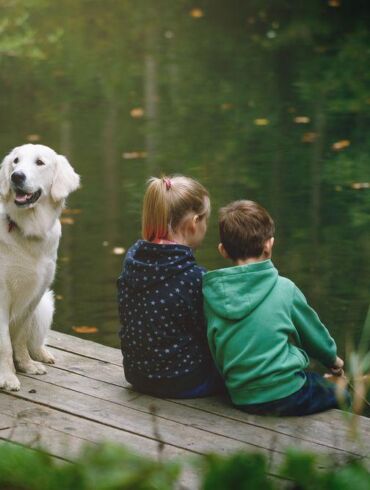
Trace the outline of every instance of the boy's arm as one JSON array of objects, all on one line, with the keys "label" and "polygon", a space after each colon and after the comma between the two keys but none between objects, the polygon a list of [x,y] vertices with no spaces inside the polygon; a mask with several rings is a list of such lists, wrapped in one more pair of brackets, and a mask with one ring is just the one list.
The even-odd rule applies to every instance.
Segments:
[{"label": "boy's arm", "polygon": [[295,286],[291,315],[293,323],[297,330],[301,343],[302,348],[306,351],[308,355],[316,359],[329,368],[335,365],[337,354],[337,348],[334,340],[330,335],[327,329],[320,320],[316,312],[309,306],[305,297],[299,289]]}]

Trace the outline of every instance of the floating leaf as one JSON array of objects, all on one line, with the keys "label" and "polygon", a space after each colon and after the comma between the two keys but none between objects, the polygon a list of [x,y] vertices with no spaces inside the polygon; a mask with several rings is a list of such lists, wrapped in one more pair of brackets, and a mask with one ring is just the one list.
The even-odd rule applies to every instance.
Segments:
[{"label": "floating leaf", "polygon": [[63,225],[71,225],[75,223],[75,222],[74,218],[68,217],[62,217],[60,220]]},{"label": "floating leaf", "polygon": [[41,140],[41,139],[40,135],[36,134],[30,134],[28,135],[27,135],[26,139],[28,140],[26,141],[33,142],[37,142]]},{"label": "floating leaf", "polygon": [[58,300],[63,300],[64,299],[62,295],[55,295],[55,298]]},{"label": "floating leaf", "polygon": [[81,213],[82,211],[81,209],[77,209],[65,208],[62,212],[63,215],[76,215]]},{"label": "floating leaf", "polygon": [[350,141],[348,140],[341,140],[337,142],[336,142],[332,145],[332,149],[335,151],[339,151],[344,149],[350,146]]},{"label": "floating leaf", "polygon": [[269,124],[269,120],[266,118],[258,118],[254,120],[254,124],[258,126],[267,126]]},{"label": "floating leaf", "polygon": [[332,7],[336,8],[341,6],[341,4],[340,0],[328,0],[328,4],[331,8]]},{"label": "floating leaf", "polygon": [[125,248],[121,247],[114,247],[112,251],[113,254],[116,255],[123,255],[125,252]]},{"label": "floating leaf", "polygon": [[310,118],[306,116],[298,116],[294,118],[294,122],[297,124],[308,124],[310,122]]},{"label": "floating leaf", "polygon": [[200,8],[193,8],[190,12],[190,16],[194,18],[200,18],[204,17],[204,11]]},{"label": "floating leaf", "polygon": [[60,261],[66,263],[70,261],[70,258],[66,256],[62,256],[64,257],[60,257],[59,260]]},{"label": "floating leaf", "polygon": [[121,156],[125,159],[135,159],[146,158],[147,156],[147,152],[143,151],[135,151],[131,152],[124,152]]},{"label": "floating leaf", "polygon": [[74,331],[77,333],[84,334],[89,334],[98,332],[98,328],[94,326],[73,326],[72,329]]},{"label": "floating leaf", "polygon": [[106,247],[109,245],[109,242],[107,241],[103,241],[102,244],[105,248]]},{"label": "floating leaf", "polygon": [[315,52],[319,53],[323,53],[327,52],[329,48],[328,46],[324,46],[320,45],[321,46],[316,46],[314,49]]},{"label": "floating leaf", "polygon": [[319,133],[311,132],[307,132],[303,134],[302,139],[301,141],[304,143],[312,143],[316,141],[319,135],[317,134]]},{"label": "floating leaf", "polygon": [[370,183],[368,182],[364,182],[360,183],[352,183],[350,188],[358,190],[359,189],[366,189],[370,188]]},{"label": "floating leaf", "polygon": [[130,114],[132,118],[142,118],[144,115],[144,109],[139,107],[137,108],[135,108],[131,109]]},{"label": "floating leaf", "polygon": [[226,103],[221,104],[221,106],[220,106],[222,110],[228,110],[232,108],[234,106],[230,103],[224,102]]}]

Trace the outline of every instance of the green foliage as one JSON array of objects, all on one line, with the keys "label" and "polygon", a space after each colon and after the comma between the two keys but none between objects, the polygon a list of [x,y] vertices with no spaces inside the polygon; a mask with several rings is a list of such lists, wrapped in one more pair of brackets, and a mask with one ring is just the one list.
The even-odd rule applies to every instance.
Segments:
[{"label": "green foliage", "polygon": [[204,463],[205,472],[202,490],[222,490],[227,489],[254,490],[258,490],[262,489],[267,490],[273,489],[272,483],[268,478],[266,472],[267,470],[266,461],[263,455],[259,454],[238,453],[226,458],[213,454],[204,457]]},{"label": "green foliage", "polygon": [[163,463],[157,462],[135,454],[120,446],[106,444],[91,448],[86,448],[81,454],[76,464],[64,464],[58,463],[45,453],[5,443],[0,446],[0,488],[6,488],[10,490],[56,490],[60,489],[87,490],[168,490],[173,488],[179,472],[179,465],[171,462]]},{"label": "green foliage", "polygon": [[299,452],[289,450],[286,455],[286,459],[281,472],[281,475],[290,479],[299,484],[299,488],[303,490],[317,490],[321,488],[320,486],[321,478],[315,467],[315,456],[309,453]]},{"label": "green foliage", "polygon": [[[62,490],[66,489],[81,490],[167,490],[178,488],[178,481],[181,465],[176,462],[160,462],[135,454],[123,447],[112,444],[105,444],[84,448],[75,464],[59,462],[45,453],[8,443],[2,443],[0,447],[0,488],[8,490]],[[274,474],[280,476],[279,483],[268,474],[269,470],[265,455],[241,452],[228,456],[210,454],[201,458],[201,463],[196,465],[201,468],[200,489],[205,490],[273,490],[277,488],[283,488],[299,490],[368,490],[370,483],[370,473],[360,461],[349,461],[341,466],[334,466],[326,470],[319,470],[318,458],[313,454],[289,450],[281,469],[274,470]]]},{"label": "green foliage", "polygon": [[347,490],[351,489],[362,490],[368,489],[370,484],[370,474],[360,462],[355,460],[349,461],[342,467],[335,466],[327,471],[319,471],[317,467],[317,458],[314,454],[296,452],[291,450],[287,453],[285,463],[282,469],[281,476],[291,479],[295,482],[295,489],[304,490]]}]

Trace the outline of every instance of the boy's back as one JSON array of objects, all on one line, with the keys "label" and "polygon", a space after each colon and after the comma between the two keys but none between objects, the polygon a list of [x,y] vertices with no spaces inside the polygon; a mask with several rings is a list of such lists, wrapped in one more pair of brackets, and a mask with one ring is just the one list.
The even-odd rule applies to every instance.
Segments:
[{"label": "boy's back", "polygon": [[309,360],[303,348],[312,356],[329,366],[333,364],[336,356],[336,345],[314,311],[308,305],[302,293],[290,280],[279,276],[270,259],[265,261],[213,271],[206,274],[203,279],[203,288],[205,307],[208,325],[208,340],[214,359],[224,378],[232,400],[237,405],[261,403],[286,397],[298,391],[305,382],[305,378],[297,374],[308,366]]},{"label": "boy's back", "polygon": [[218,248],[223,257],[232,261],[234,267],[211,272],[204,276],[203,287],[205,309],[208,325],[208,341],[217,366],[223,376],[232,400],[236,406],[250,413],[281,415],[304,415],[338,407],[335,386],[318,374],[304,371],[309,362],[308,355],[317,359],[338,375],[342,372],[343,362],[336,354],[336,345],[329,333],[298,288],[290,281],[279,276],[271,261],[275,227],[272,218],[262,206],[252,201],[240,200],[221,208],[219,215],[220,242]]}]

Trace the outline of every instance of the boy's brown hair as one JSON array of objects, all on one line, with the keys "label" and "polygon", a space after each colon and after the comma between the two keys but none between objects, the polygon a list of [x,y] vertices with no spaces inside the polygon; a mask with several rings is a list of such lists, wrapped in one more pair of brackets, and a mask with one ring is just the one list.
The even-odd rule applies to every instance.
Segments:
[{"label": "boy's brown hair", "polygon": [[262,255],[265,241],[274,236],[275,228],[273,220],[267,211],[256,202],[247,200],[237,200],[220,209],[219,214],[219,224],[220,240],[229,256],[233,260],[259,257]]}]

